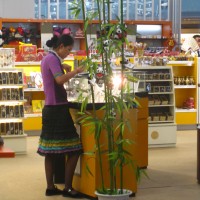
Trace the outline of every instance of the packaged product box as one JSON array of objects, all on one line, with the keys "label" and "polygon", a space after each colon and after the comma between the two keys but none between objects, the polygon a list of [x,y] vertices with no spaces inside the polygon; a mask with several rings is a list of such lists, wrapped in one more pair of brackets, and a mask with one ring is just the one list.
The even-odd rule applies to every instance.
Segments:
[{"label": "packaged product box", "polygon": [[41,113],[42,111],[42,109],[44,105],[43,100],[32,100],[32,107],[33,113]]},{"label": "packaged product box", "polygon": [[18,72],[18,84],[23,84],[23,73],[22,72]]},{"label": "packaged product box", "polygon": [[24,106],[23,105],[19,105],[20,117],[22,117],[23,119],[24,115]]},{"label": "packaged product box", "polygon": [[23,125],[20,121],[19,126],[19,135],[23,135]]},{"label": "packaged product box", "polygon": [[5,123],[1,123],[1,135],[6,135],[6,124]]},{"label": "packaged product box", "polygon": [[6,118],[6,107],[7,106],[3,105],[1,107],[1,118]]},{"label": "packaged product box", "polygon": [[5,89],[7,90],[6,94],[7,92],[7,97],[6,98],[7,100],[11,100],[11,89],[9,88]]},{"label": "packaged product box", "polygon": [[36,45],[28,44],[23,44],[19,46],[19,49],[20,53],[25,54],[36,54],[37,52],[37,46]]},{"label": "packaged product box", "polygon": [[6,106],[6,118],[10,118],[10,110],[9,106]]},{"label": "packaged product box", "polygon": [[16,105],[14,107],[14,115],[17,119],[19,116],[19,107],[20,106]]},{"label": "packaged product box", "polygon": [[9,106],[10,119],[11,118],[15,117],[14,116],[14,106]]},{"label": "packaged product box", "polygon": [[20,100],[23,100],[24,99],[23,88],[19,88],[19,96]]},{"label": "packaged product box", "polygon": [[10,123],[6,123],[6,135],[10,135],[11,134],[10,131]]},{"label": "packaged product box", "polygon": [[14,132],[14,134],[17,135],[19,134],[19,124],[18,123],[14,123],[14,129],[15,127]]},{"label": "packaged product box", "polygon": [[14,123],[12,121],[10,124],[10,134],[13,135],[14,133]]},{"label": "packaged product box", "polygon": [[30,72],[30,74],[33,84],[34,82],[34,87],[39,89],[40,87],[40,89],[43,88],[43,82],[41,72]]},{"label": "packaged product box", "polygon": [[14,84],[18,84],[18,73],[17,72],[13,72],[13,74]]},{"label": "packaged product box", "polygon": [[37,47],[36,45],[28,44],[23,44],[19,46],[19,54],[17,56],[16,61],[22,61],[26,62],[31,61],[36,61],[37,59]]},{"label": "packaged product box", "polygon": [[2,90],[2,94],[1,92],[2,98],[0,99],[4,100],[7,100],[7,90],[8,89],[4,88]]}]

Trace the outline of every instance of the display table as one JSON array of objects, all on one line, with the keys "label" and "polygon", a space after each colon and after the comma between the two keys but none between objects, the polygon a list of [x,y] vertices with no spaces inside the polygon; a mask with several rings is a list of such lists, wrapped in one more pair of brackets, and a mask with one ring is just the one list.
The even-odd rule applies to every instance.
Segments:
[{"label": "display table", "polygon": [[[131,133],[126,127],[125,130],[125,137],[135,142],[133,145],[129,145],[127,149],[133,156],[133,160],[137,162],[139,167],[146,168],[148,164],[148,120],[147,122],[148,114],[148,100],[147,93],[141,93],[137,95],[137,99],[140,103],[141,107],[130,109],[129,112],[124,112],[126,119],[129,119],[132,129]],[[94,156],[84,154],[81,156],[80,161],[77,166],[76,172],[74,178],[73,187],[77,190],[86,195],[93,197],[95,197],[94,191],[100,186],[100,171],[98,162],[98,158],[95,153]],[[95,146],[95,142],[94,135],[89,133],[92,127],[84,126],[80,126],[80,134],[84,150],[84,152],[91,152]],[[124,188],[129,189],[135,194],[137,190],[137,185],[135,175],[132,167],[127,165],[124,169]],[[70,103],[70,111],[74,120],[76,120],[77,113],[80,109],[80,105],[78,106]],[[103,162],[104,176],[109,178],[109,169],[106,163],[107,162]],[[106,133],[104,134],[105,131],[101,134],[100,143],[104,144],[106,140]],[[103,110],[97,110],[97,115],[100,119],[103,115]],[[93,176],[89,174],[86,168],[86,164],[88,166]],[[105,180],[107,187],[109,184],[109,179]],[[90,110],[90,106],[86,109]],[[97,104],[96,106],[102,106]],[[106,159],[106,157],[103,158]]]}]

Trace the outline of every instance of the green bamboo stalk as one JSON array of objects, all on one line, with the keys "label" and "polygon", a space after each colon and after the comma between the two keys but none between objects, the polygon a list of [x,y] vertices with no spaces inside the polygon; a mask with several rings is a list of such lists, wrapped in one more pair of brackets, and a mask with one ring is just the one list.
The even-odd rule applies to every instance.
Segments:
[{"label": "green bamboo stalk", "polygon": [[[124,161],[120,160],[120,185],[121,193],[123,193],[123,162]],[[122,41],[122,47],[121,45],[122,50],[121,52],[122,54],[121,53],[122,58],[121,73],[122,79],[124,76],[124,45]],[[120,12],[121,14],[120,18],[121,22],[121,26],[123,26],[124,19],[123,18],[123,0],[120,0],[120,6],[121,4],[120,10],[121,8]],[[120,155],[122,153],[123,149],[123,143],[120,143],[119,148]],[[122,126],[121,125],[120,131],[120,135],[119,136],[121,141],[123,138]],[[120,122],[123,122],[123,108],[121,107],[122,110],[120,118]],[[123,99],[123,89],[121,89],[121,99]],[[122,104],[121,106],[123,106]]]},{"label": "green bamboo stalk", "polygon": [[[95,137],[96,141],[98,150],[99,163],[100,167],[100,173],[102,185],[103,190],[105,190],[104,181],[103,173],[102,160],[100,145],[100,143],[99,139]],[[92,102],[93,112],[95,120],[96,119],[96,115],[95,102],[94,91],[93,86],[91,86]],[[86,45],[87,59],[89,59],[89,51],[87,39],[87,34],[85,29],[84,34]],[[84,0],[81,0],[82,6],[83,17],[84,25],[86,21],[85,10]],[[97,125],[95,122],[95,135],[96,137],[97,131],[96,133],[97,129]]]},{"label": "green bamboo stalk", "polygon": [[[105,86],[106,102],[106,116],[108,128],[107,129],[108,147],[109,154],[111,154],[113,152],[114,148],[113,149],[114,145],[113,127],[113,123],[109,118],[109,117],[111,113],[110,111],[112,110],[112,101],[110,97],[111,97],[112,93],[111,89],[107,86]],[[110,185],[110,193],[112,193],[114,191],[115,187],[116,183],[115,185],[114,167],[114,162],[113,160],[109,160],[109,167]],[[109,24],[110,22],[110,16],[108,13],[108,17],[106,20],[106,5],[107,7],[107,13],[110,7],[110,1],[108,0],[107,1],[103,1],[103,15],[104,19],[103,20],[105,25],[107,21]],[[106,71],[107,71],[110,76],[111,74],[111,72],[110,67],[107,61],[108,61],[109,56],[107,50],[105,53],[106,63],[105,61],[106,67]],[[105,38],[108,39],[110,38]]]}]

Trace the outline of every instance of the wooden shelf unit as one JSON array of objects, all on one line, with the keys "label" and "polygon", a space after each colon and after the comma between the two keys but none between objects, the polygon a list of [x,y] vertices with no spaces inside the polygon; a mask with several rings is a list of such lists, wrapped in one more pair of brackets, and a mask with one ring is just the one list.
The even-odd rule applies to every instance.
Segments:
[{"label": "wooden shelf unit", "polygon": [[[48,19],[20,19],[4,18],[0,18],[0,30],[5,24],[9,24],[12,26],[16,26],[24,24],[34,24],[38,32],[41,32],[41,28],[42,24],[47,23],[51,23],[53,27],[54,24],[61,24],[65,25],[69,24],[79,24],[81,29],[84,27],[83,20],[64,20],[58,19],[60,20]],[[172,31],[172,22],[170,21],[151,21],[133,20],[127,20],[124,22],[128,25],[162,25],[162,38],[169,38]],[[80,49],[83,50],[85,49],[85,44],[84,39],[80,39]],[[97,20],[93,20],[88,23],[91,25],[95,25],[99,24],[99,21]],[[40,47],[41,47],[40,39],[38,39],[37,42],[37,46]],[[110,24],[111,23],[118,23],[118,21],[116,20],[111,20]],[[161,39],[163,40],[163,46],[165,42],[165,40]]]},{"label": "wooden shelf unit", "polygon": [[[173,67],[173,73],[174,77],[185,77],[190,76],[194,78],[194,84],[192,85],[174,85],[175,91],[175,103],[176,111],[175,109],[176,115],[176,120],[177,125],[196,125],[197,123],[197,118],[198,98],[198,89],[197,85],[198,81],[198,67],[197,69],[198,63],[198,58],[195,58],[194,61],[171,61],[167,64]],[[194,109],[183,109],[183,102],[187,100],[190,96],[194,98]]]}]

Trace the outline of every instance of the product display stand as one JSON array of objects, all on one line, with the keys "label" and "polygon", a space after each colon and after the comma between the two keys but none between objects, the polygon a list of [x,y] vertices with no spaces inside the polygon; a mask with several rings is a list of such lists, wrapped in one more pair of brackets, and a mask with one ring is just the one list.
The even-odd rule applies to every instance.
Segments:
[{"label": "product display stand", "polygon": [[198,91],[197,87],[198,79],[198,58],[193,59],[195,60],[179,61],[169,61],[168,65],[172,66],[174,79],[175,104],[175,112],[176,114],[175,121],[177,125],[178,130],[191,129],[197,128],[196,127],[197,122],[197,118],[198,112],[197,114],[198,104]]},{"label": "product display stand", "polygon": [[150,66],[146,65],[148,66],[136,67],[134,69],[134,75],[138,80],[138,90],[144,90],[148,91],[148,99],[149,97],[148,106],[149,110],[148,127],[148,143],[149,147],[167,147],[176,145],[176,134],[175,111],[175,102],[173,80],[172,67],[166,66]]},{"label": "product display stand", "polygon": [[26,153],[26,139],[27,135],[24,132],[23,126],[24,112],[24,95],[23,86],[24,88],[23,81],[23,69],[18,69],[14,68],[14,63],[15,53],[14,49],[10,48],[0,48],[0,106],[0,134],[3,139],[5,147],[10,149],[16,153],[21,154]]}]

